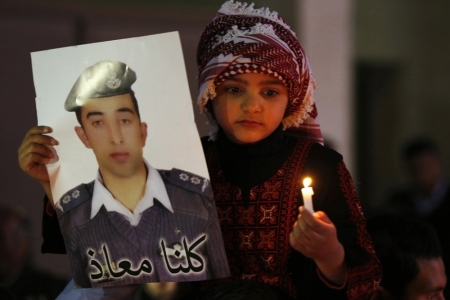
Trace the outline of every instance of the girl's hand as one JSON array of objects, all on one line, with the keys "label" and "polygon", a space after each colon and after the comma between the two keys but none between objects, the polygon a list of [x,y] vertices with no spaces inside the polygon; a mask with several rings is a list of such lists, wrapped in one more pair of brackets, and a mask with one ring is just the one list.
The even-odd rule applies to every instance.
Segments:
[{"label": "girl's hand", "polygon": [[343,246],[338,240],[335,226],[324,212],[319,211],[312,214],[301,205],[298,219],[293,226],[293,230],[290,235],[290,244],[295,250],[310,258],[314,259],[318,267],[324,276],[333,283],[340,285],[345,282],[346,267],[345,262],[345,252]]}]

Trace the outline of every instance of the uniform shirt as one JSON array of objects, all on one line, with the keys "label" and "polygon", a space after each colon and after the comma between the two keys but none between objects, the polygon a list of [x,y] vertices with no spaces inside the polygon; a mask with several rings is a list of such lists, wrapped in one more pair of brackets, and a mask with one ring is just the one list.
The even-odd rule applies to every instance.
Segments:
[{"label": "uniform shirt", "polygon": [[99,171],[94,183],[94,189],[91,207],[91,214],[90,218],[93,219],[99,211],[102,206],[103,205],[108,212],[114,211],[122,215],[134,226],[138,225],[143,212],[154,205],[154,197],[166,208],[173,213],[173,209],[163,181],[158,171],[145,161],[148,173],[144,195],[136,207],[133,212],[126,208],[122,203],[115,199],[108,189],[104,185],[100,172]]},{"label": "uniform shirt", "polygon": [[[86,184],[81,184],[67,192],[61,199],[56,210],[61,230],[73,272],[76,287],[100,287],[163,281],[195,281],[229,276],[229,271],[209,180],[182,170],[158,170],[149,168],[149,178],[142,206],[134,212],[139,219],[134,219],[116,211],[119,202],[113,199],[116,206],[106,208],[105,202],[92,204],[94,195],[98,192],[97,197],[103,194],[113,198],[98,179]],[[162,181],[164,188],[151,186],[158,177]],[[161,190],[166,192],[167,197],[161,197]],[[147,201],[151,194],[153,197],[151,203]],[[98,208],[96,212],[92,212],[93,208]]]}]

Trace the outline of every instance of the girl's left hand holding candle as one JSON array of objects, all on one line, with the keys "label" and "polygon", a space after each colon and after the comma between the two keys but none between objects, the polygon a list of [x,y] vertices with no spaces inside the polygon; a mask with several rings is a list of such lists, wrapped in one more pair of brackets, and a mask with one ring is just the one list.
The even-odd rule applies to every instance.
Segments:
[{"label": "girl's left hand holding candle", "polygon": [[293,227],[293,230],[290,235],[290,245],[297,251],[310,258],[314,259],[318,268],[327,279],[339,287],[345,283],[346,272],[347,268],[345,262],[345,251],[342,245],[339,241],[337,237],[336,227],[334,225],[325,213],[321,211],[311,213],[301,206],[298,218]]}]

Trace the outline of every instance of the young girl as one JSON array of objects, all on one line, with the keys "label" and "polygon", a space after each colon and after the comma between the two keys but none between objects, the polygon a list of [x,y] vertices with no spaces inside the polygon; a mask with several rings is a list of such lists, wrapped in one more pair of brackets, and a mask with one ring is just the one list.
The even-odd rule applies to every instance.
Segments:
[{"label": "young girl", "polygon": [[[217,131],[209,137],[202,139],[232,278],[260,281],[278,288],[294,299],[366,299],[375,291],[381,279],[381,271],[365,226],[365,219],[351,178],[339,154],[323,146],[314,98],[315,83],[303,49],[287,24],[274,12],[230,0],[224,4],[210,24],[205,29],[199,42],[197,59],[199,70],[199,105],[208,115],[211,123],[218,125]],[[31,170],[37,174],[43,157],[53,155],[29,144],[54,144],[50,137],[42,136],[43,127],[34,127],[27,135],[19,151],[19,161],[23,170],[45,184],[49,176],[33,176]],[[45,219],[43,249],[49,252],[64,251],[62,240],[56,242],[60,236],[57,222],[46,214]],[[304,177],[312,178],[314,213],[304,209],[300,191]],[[34,150],[38,155],[27,155]]]},{"label": "young girl", "polygon": [[[381,278],[379,264],[366,231],[364,217],[350,176],[339,154],[316,143],[322,141],[313,94],[315,83],[304,52],[295,35],[277,13],[230,0],[225,3],[203,33],[198,46],[197,59],[199,70],[199,106],[209,114],[211,122],[218,125],[218,131],[203,143],[229,264],[233,279],[246,279],[262,281],[281,288],[294,298],[309,299],[365,298],[375,290]],[[298,216],[298,206],[303,204],[300,191],[304,177],[312,178],[314,214],[301,207]],[[290,131],[304,136],[300,138],[288,136]]]}]

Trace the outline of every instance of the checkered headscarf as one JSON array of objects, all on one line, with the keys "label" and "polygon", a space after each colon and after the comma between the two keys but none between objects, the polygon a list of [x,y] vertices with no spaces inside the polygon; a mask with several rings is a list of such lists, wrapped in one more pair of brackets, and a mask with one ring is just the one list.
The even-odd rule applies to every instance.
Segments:
[{"label": "checkered headscarf", "polygon": [[282,81],[288,87],[289,100],[283,120],[283,128],[295,131],[300,135],[305,136],[318,142],[323,143],[314,97],[315,83],[305,53],[292,30],[275,12],[270,12],[268,8],[253,9],[253,4],[249,5],[229,0],[223,4],[215,17],[206,27],[201,37],[197,51],[197,60],[199,71],[199,90],[198,103],[202,112],[207,111],[206,103],[216,96],[215,88],[231,76],[246,73],[261,73],[270,75]]}]

